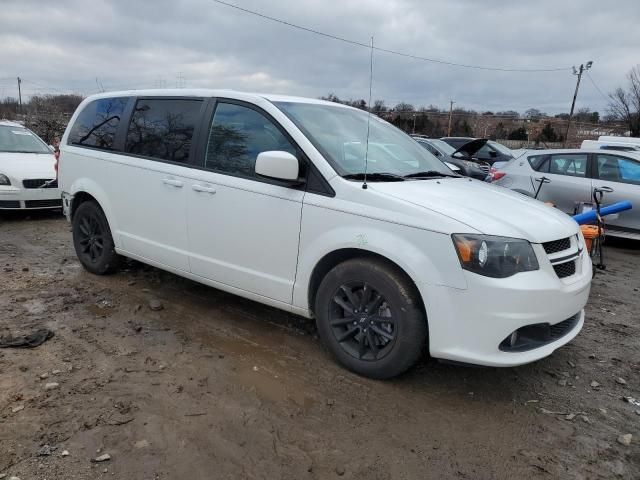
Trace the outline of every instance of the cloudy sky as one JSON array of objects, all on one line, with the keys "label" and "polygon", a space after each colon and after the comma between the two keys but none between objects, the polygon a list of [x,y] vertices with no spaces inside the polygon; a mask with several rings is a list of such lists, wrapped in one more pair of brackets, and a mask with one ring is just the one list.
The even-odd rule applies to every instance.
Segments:
[{"label": "cloudy sky", "polygon": [[[570,67],[593,59],[591,78],[584,76],[577,105],[603,111],[607,103],[592,81],[606,94],[625,81],[625,73],[640,61],[640,0],[605,2],[598,0],[438,0],[226,0],[233,4],[317,30],[367,44],[373,35],[376,47],[457,63],[493,67],[528,69],[565,67],[563,71],[537,73],[501,72],[455,67],[375,52],[373,94],[391,106],[401,101],[447,108],[450,98],[462,106],[479,110],[525,110],[533,106],[549,113],[568,111],[576,81]],[[98,81],[106,89],[169,87],[207,87],[282,93],[317,97],[331,92],[344,98],[368,98],[369,50],[271,22],[209,0],[2,0],[0,13],[0,97],[17,96],[15,76],[23,77],[25,94],[67,92],[96,93]]]}]

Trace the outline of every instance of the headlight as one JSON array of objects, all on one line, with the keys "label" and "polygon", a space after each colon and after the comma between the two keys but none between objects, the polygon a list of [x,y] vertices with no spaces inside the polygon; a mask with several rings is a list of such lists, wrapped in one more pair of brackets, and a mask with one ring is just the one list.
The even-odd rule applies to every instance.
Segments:
[{"label": "headlight", "polygon": [[539,270],[539,265],[531,244],[525,240],[506,237],[468,234],[453,234],[452,238],[460,260],[462,268],[481,275],[496,278],[506,278],[520,272]]},{"label": "headlight", "polygon": [[2,174],[0,174],[0,186],[6,186],[11,185],[11,183],[9,179],[6,175]]}]

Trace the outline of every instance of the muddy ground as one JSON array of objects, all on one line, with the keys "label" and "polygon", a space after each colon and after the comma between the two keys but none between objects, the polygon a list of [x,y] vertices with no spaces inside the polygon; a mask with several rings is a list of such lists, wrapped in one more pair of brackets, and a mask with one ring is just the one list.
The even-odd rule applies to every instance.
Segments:
[{"label": "muddy ground", "polygon": [[[321,346],[311,322],[131,261],[119,274],[99,278],[82,270],[74,255],[67,223],[57,213],[28,217],[14,215],[0,219],[0,335],[27,333],[45,326],[55,332],[55,337],[34,350],[0,349],[0,476],[34,479],[216,479],[220,478],[311,479],[330,478],[368,479],[640,478],[640,407],[622,397],[640,398],[639,364],[640,244],[616,242],[607,249],[609,269],[595,278],[584,329],[574,341],[539,363],[512,369],[474,368],[442,364],[426,358],[406,375],[392,381],[370,381],[339,368]],[[154,312],[148,302],[160,298],[164,308]],[[619,435],[633,434],[630,446],[619,443]],[[94,464],[90,460],[107,453],[111,460]]]}]

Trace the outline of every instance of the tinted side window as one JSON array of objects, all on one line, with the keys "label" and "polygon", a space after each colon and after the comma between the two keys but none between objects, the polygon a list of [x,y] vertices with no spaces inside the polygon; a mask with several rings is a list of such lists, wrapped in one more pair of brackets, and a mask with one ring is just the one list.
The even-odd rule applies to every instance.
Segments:
[{"label": "tinted side window", "polygon": [[528,157],[528,161],[533,169],[540,172],[548,172],[549,164],[548,160],[549,156],[547,155],[539,155],[535,156]]},{"label": "tinted side window", "polygon": [[587,169],[588,155],[586,154],[555,154],[551,156],[550,168],[549,173],[571,176],[585,177]]},{"label": "tinted side window", "polygon": [[612,155],[597,155],[598,179],[634,184],[640,184],[640,162],[624,157],[620,157]]},{"label": "tinted side window", "polygon": [[195,126],[198,120],[202,101],[187,99],[142,99],[137,101],[133,112],[126,139],[125,152],[165,160],[177,162],[188,162],[190,149]]},{"label": "tinted side window", "polygon": [[296,156],[296,149],[273,123],[266,117],[257,111],[244,106],[225,103],[219,103],[216,108],[212,123],[207,146],[205,161],[206,168],[228,174],[249,177],[255,177],[255,162],[259,153],[267,151],[286,151]]},{"label": "tinted side window", "polygon": [[129,98],[123,97],[121,98],[108,98],[96,100],[88,104],[79,114],[72,128],[68,138],[68,144],[77,145],[88,146],[106,150],[113,150],[114,146],[114,141],[118,126]]}]

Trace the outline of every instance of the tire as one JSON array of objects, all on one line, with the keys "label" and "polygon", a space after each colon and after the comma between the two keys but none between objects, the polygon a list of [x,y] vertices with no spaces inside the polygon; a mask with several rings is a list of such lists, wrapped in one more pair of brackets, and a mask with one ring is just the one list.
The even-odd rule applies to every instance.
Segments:
[{"label": "tire", "polygon": [[[315,299],[315,310],[318,332],[323,342],[339,363],[355,373],[374,379],[387,379],[403,373],[415,363],[424,351],[428,336],[426,319],[417,289],[400,269],[381,260],[373,258],[357,258],[343,262],[332,269],[321,282]],[[369,305],[365,313],[362,308],[364,304]]]},{"label": "tire", "polygon": [[72,225],[73,244],[79,260],[85,269],[93,274],[102,275],[115,272],[119,267],[121,258],[116,252],[110,229],[105,215],[99,205],[93,201],[84,201],[77,209],[73,216]]}]

